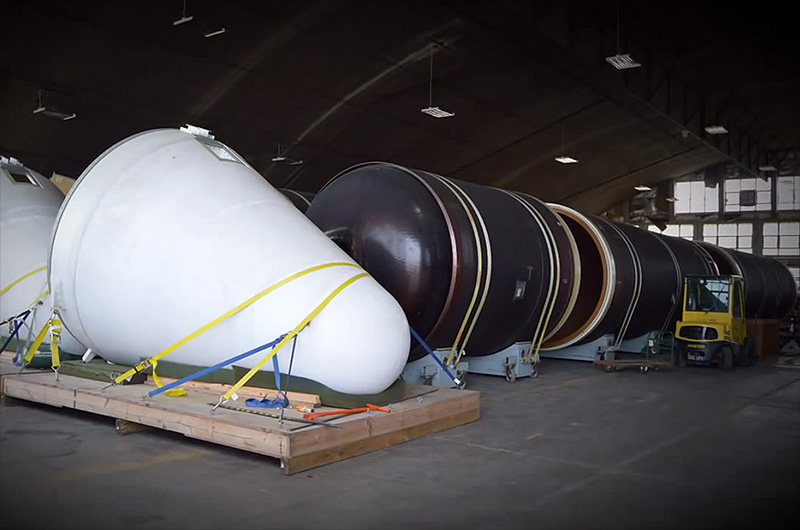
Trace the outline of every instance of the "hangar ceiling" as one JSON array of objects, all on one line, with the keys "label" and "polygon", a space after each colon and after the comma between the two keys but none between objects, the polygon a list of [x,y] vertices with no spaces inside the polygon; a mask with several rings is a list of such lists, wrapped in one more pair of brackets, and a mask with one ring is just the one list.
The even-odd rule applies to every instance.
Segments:
[{"label": "hangar ceiling", "polygon": [[[241,154],[274,185],[314,192],[341,169],[366,160],[386,160],[458,178],[522,191],[598,213],[631,195],[634,184],[651,184],[724,162],[756,174],[759,166],[773,165],[783,172],[796,172],[800,150],[800,78],[797,67],[798,39],[787,18],[763,2],[726,11],[700,2],[475,2],[358,1],[330,0],[300,2],[187,0],[185,14],[194,20],[174,26],[183,9],[182,0],[157,2],[17,2],[7,8],[0,57],[0,150],[48,176],[53,171],[75,177],[98,155],[119,140],[142,130],[191,124],[206,128]],[[617,52],[617,19],[621,51],[644,63],[640,68],[617,72],[603,58]],[[77,115],[66,122],[32,113],[40,104]],[[419,111],[428,104],[432,86],[432,104],[456,113],[452,118],[436,119]],[[712,121],[724,122],[729,134],[712,137],[703,130]],[[565,166],[553,160],[562,153],[580,161]],[[271,161],[279,152],[300,165]],[[222,35],[203,37],[224,27]]]}]

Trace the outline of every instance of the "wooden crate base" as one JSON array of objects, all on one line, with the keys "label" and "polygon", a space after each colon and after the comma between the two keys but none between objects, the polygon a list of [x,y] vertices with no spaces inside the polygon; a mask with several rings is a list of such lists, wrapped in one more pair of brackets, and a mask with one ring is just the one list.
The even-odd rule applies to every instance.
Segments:
[{"label": "wooden crate base", "polygon": [[[409,398],[390,405],[391,413],[373,412],[345,415],[330,421],[342,428],[285,421],[281,424],[277,419],[220,408],[210,415],[212,404],[217,402],[220,394],[201,388],[190,388],[187,395],[180,397],[159,396],[143,399],[144,395],[154,387],[150,384],[115,386],[102,391],[104,382],[64,375],[56,383],[53,371],[43,370],[39,373],[17,374],[7,355],[3,353],[1,389],[4,395],[18,399],[85,411],[117,419],[117,431],[124,434],[138,430],[128,422],[181,433],[189,437],[280,459],[284,474],[292,474],[383,448],[478,420],[480,416],[480,394],[475,391],[435,388],[410,385],[406,394]],[[300,418],[302,413],[287,409],[286,418]],[[232,404],[244,406],[241,400]],[[258,409],[273,412],[277,410]]]},{"label": "wooden crate base", "polygon": [[641,372],[646,372],[650,370],[658,371],[661,369],[670,369],[674,365],[670,362],[641,359],[620,359],[616,360],[595,360],[594,364],[599,367],[603,368],[606,372],[610,372],[630,368],[638,368]]}]

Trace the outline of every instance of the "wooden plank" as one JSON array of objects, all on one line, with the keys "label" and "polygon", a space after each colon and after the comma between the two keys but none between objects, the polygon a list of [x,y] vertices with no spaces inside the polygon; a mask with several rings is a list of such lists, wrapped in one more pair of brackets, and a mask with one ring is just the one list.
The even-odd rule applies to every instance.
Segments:
[{"label": "wooden plank", "polygon": [[430,422],[376,436],[372,436],[334,447],[293,457],[284,462],[283,470],[285,474],[289,475],[371,452],[458,426],[477,421],[480,416],[479,409],[473,409]]},{"label": "wooden plank", "polygon": [[[181,385],[180,388],[189,389],[202,389],[222,396],[232,387],[226,384],[191,381]],[[236,392],[240,397],[249,398],[256,398],[260,399],[266,396],[269,399],[274,399],[278,397],[276,390],[245,386]],[[319,406],[321,402],[320,396],[316,394],[288,391],[287,395],[291,403],[298,403]],[[178,379],[159,376],[159,380],[165,385]],[[147,382],[154,383],[151,375],[147,375]]]},{"label": "wooden plank", "polygon": [[354,435],[352,430],[348,436],[335,437],[319,430],[311,431],[293,436],[290,441],[292,457],[284,463],[284,473],[288,475],[374,451],[461,425],[477,421],[480,417],[480,401],[478,392],[452,390],[448,389],[446,393],[461,392],[462,396],[450,396],[438,402],[416,407],[412,406],[396,415],[392,413],[378,416],[382,413],[369,413],[369,417],[360,421],[358,435]]},{"label": "wooden plank", "polygon": [[[6,375],[0,382],[0,390],[11,397],[61,407],[66,407],[115,418],[118,431],[131,432],[151,427],[182,433],[186,436],[276,458],[281,461],[284,473],[290,474],[373,451],[480,419],[480,393],[472,391],[411,386],[407,395],[416,396],[390,405],[391,413],[371,412],[344,416],[333,421],[342,428],[334,429],[323,426],[305,425],[288,421],[282,424],[277,419],[220,408],[210,415],[211,405],[219,399],[219,389],[205,385],[190,388],[186,396],[174,398],[161,395],[151,398],[144,397],[153,384],[116,386],[103,391],[104,382],[63,375],[56,382],[52,372],[44,370],[21,375]],[[287,409],[286,418],[301,417],[302,413]]]},{"label": "wooden plank", "polygon": [[[130,387],[114,387],[112,393],[101,393],[98,387],[104,386],[100,382],[65,376],[61,376],[61,384],[55,384],[51,376],[49,381],[43,380],[41,375],[21,376],[6,376],[2,381],[4,393],[9,396],[40,403],[67,407],[181,433],[186,436],[278,458],[288,457],[288,445],[283,428],[279,427],[277,420],[272,420],[276,427],[266,427],[267,421],[259,425],[243,417],[232,418],[218,412],[214,416],[209,415],[208,395],[145,401],[141,397],[141,388],[137,394],[130,393]],[[182,400],[174,404],[172,400]]]},{"label": "wooden plank", "polygon": [[296,456],[338,446],[342,444],[403,429],[409,428],[468,410],[479,409],[479,393],[472,391],[465,391],[438,389],[420,399],[407,400],[388,406],[393,413],[371,412],[345,417],[335,423],[348,426],[345,432],[326,432],[332,429],[316,429],[299,432],[291,439],[291,455]]}]

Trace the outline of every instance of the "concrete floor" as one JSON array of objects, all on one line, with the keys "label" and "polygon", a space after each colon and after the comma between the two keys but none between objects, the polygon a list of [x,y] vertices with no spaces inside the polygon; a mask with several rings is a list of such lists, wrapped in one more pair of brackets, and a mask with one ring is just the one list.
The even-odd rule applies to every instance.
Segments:
[{"label": "concrete floor", "polygon": [[469,386],[482,392],[482,418],[479,422],[297,475],[283,476],[276,461],[158,431],[116,436],[111,419],[4,399],[0,413],[0,522],[3,528],[231,528],[348,528],[573,528],[767,528],[798,519],[800,500],[800,370],[782,370],[767,364],[731,372],[700,368],[643,374],[633,371],[608,374],[579,362],[544,360],[541,377],[509,384],[498,378],[470,375]]}]

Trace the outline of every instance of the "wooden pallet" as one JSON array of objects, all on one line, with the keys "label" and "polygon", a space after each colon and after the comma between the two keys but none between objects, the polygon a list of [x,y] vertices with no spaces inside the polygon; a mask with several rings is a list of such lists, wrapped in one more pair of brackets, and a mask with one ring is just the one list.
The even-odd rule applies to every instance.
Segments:
[{"label": "wooden pallet", "polygon": [[[139,430],[130,423],[177,432],[189,437],[268,456],[279,459],[284,473],[288,475],[373,451],[478,420],[480,416],[480,394],[475,391],[435,388],[409,384],[404,400],[389,405],[391,413],[373,412],[345,415],[329,421],[341,428],[284,421],[282,425],[277,419],[220,408],[210,415],[212,404],[217,402],[220,394],[201,387],[189,388],[187,395],[180,397],[157,396],[153,398],[141,399],[154,386],[150,383],[113,387],[101,392],[105,382],[64,375],[56,383],[53,371],[43,370],[39,373],[17,374],[7,354],[2,354],[0,388],[5,396],[60,407],[75,409],[115,418],[118,432],[122,434]],[[298,418],[302,416],[298,411],[286,409],[286,418]],[[244,406],[241,400],[233,404]],[[336,410],[323,407],[316,410]]]},{"label": "wooden pallet", "polygon": [[594,364],[602,368],[608,372],[633,368],[637,368],[642,372],[646,372],[650,370],[670,369],[673,365],[671,362],[640,359],[620,359],[616,360],[595,360]]}]

